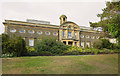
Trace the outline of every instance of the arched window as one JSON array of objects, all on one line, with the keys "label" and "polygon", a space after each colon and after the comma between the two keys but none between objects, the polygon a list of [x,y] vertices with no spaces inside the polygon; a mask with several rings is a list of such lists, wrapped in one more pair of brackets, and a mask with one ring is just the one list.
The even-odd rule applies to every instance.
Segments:
[{"label": "arched window", "polygon": [[55,32],[52,34],[55,36],[57,36],[57,33]]},{"label": "arched window", "polygon": [[42,34],[42,32],[41,31],[37,31],[38,34]]},{"label": "arched window", "polygon": [[50,32],[46,32],[46,35],[50,35]]},{"label": "arched window", "polygon": [[68,29],[71,29],[71,26],[69,24]]},{"label": "arched window", "polygon": [[63,18],[63,21],[65,21],[65,18]]},{"label": "arched window", "polygon": [[11,29],[10,32],[16,32],[16,29]]},{"label": "arched window", "polygon": [[25,30],[21,30],[18,32],[22,33],[25,33]]},{"label": "arched window", "polygon": [[31,34],[33,34],[35,32],[32,30],[27,31]]}]

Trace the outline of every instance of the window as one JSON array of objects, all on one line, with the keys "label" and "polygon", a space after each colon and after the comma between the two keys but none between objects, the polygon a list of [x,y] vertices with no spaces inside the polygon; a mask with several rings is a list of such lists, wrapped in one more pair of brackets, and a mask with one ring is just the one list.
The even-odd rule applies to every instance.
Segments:
[{"label": "window", "polygon": [[84,35],[81,35],[81,38],[84,38]]},{"label": "window", "polygon": [[86,42],[86,46],[90,47],[90,43],[88,42]]},{"label": "window", "polygon": [[71,29],[71,26],[69,24],[68,29]]},{"label": "window", "polygon": [[65,18],[63,18],[63,21],[65,21]]},{"label": "window", "polygon": [[81,42],[81,47],[85,48],[84,47],[84,42]]},{"label": "window", "polygon": [[56,31],[55,33],[53,33],[54,36],[58,36],[57,35]]},{"label": "window", "polygon": [[37,31],[38,34],[42,34],[42,32],[41,31]]},{"label": "window", "polygon": [[95,36],[90,37],[93,39],[95,39]]},{"label": "window", "polygon": [[25,30],[21,30],[18,32],[22,33],[25,33]]},{"label": "window", "polygon": [[65,37],[65,31],[63,31],[63,37]]},{"label": "window", "polygon": [[71,33],[72,32],[68,32],[68,38],[72,38]]},{"label": "window", "polygon": [[34,32],[35,31],[32,30],[28,31],[30,34],[33,34]]},{"label": "window", "polygon": [[16,32],[16,29],[11,29],[10,32]]},{"label": "window", "polygon": [[29,39],[29,46],[34,46],[34,39]]},{"label": "window", "polygon": [[50,35],[50,32],[46,32],[46,35]]},{"label": "window", "polygon": [[75,31],[74,36],[76,39],[77,34]]},{"label": "window", "polygon": [[88,34],[87,36],[86,34],[86,38],[89,38]]},{"label": "window", "polygon": [[95,38],[98,39],[99,39],[99,35],[98,37]]}]

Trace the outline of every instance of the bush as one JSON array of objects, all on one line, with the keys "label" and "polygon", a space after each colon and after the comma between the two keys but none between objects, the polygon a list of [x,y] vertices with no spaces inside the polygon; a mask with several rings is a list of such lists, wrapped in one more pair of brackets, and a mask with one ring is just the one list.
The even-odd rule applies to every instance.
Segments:
[{"label": "bush", "polygon": [[93,47],[97,49],[102,49],[103,48],[102,43],[102,41],[101,40],[97,40],[93,42]]},{"label": "bush", "polygon": [[82,48],[81,47],[73,46],[69,46],[68,50],[63,53],[65,55],[80,55],[82,52]]},{"label": "bush", "polygon": [[102,48],[105,48],[110,49],[111,44],[108,39],[101,39],[102,43]]},{"label": "bush", "polygon": [[37,54],[40,56],[51,56],[54,55],[50,52],[46,51],[42,51]]},{"label": "bush", "polygon": [[2,54],[13,54],[15,56],[23,56],[27,53],[26,49],[26,45],[24,39],[22,37],[18,37],[14,36],[15,37],[10,37],[6,34],[2,34],[2,47],[3,51]]},{"label": "bush", "polygon": [[49,38],[48,40],[47,38],[42,40],[41,41],[41,42],[36,44],[35,46],[35,50],[39,53],[41,53],[42,50],[42,52],[46,52],[46,51],[53,54],[54,55],[62,55],[62,53],[68,49],[68,46],[63,43],[59,41],[57,41],[54,39]]}]

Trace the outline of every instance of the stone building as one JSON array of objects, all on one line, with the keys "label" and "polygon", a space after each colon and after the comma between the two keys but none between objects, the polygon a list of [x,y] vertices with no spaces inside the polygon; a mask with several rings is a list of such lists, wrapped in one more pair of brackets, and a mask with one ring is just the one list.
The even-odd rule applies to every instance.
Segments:
[{"label": "stone building", "polygon": [[75,23],[71,21],[67,21],[67,17],[65,15],[61,15],[60,18],[60,25],[53,25],[49,23],[51,22],[45,21],[41,21],[37,20],[27,19],[27,21],[19,21],[9,20],[5,20],[5,22],[3,22],[3,23],[5,27],[5,33],[11,36],[13,36],[14,35],[23,37],[24,40],[25,38],[26,44],[26,45],[31,46],[35,46],[35,42],[36,43],[41,40],[45,38],[53,38],[57,40],[58,41],[60,41],[67,45],[80,46],[84,48],[85,46],[92,47],[93,41],[97,40],[101,36],[103,36],[103,33],[101,32],[96,31],[91,29],[91,27],[86,27],[80,26]]}]

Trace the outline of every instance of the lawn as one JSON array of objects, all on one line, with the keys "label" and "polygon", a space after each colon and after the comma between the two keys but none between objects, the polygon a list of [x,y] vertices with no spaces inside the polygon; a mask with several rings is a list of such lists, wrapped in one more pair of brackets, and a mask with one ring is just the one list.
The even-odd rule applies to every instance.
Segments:
[{"label": "lawn", "polygon": [[3,74],[117,74],[118,72],[118,55],[116,54],[109,54],[107,55],[94,55],[82,56],[84,55],[80,56],[40,56],[24,57],[7,58],[3,58],[2,61],[2,70]]}]

